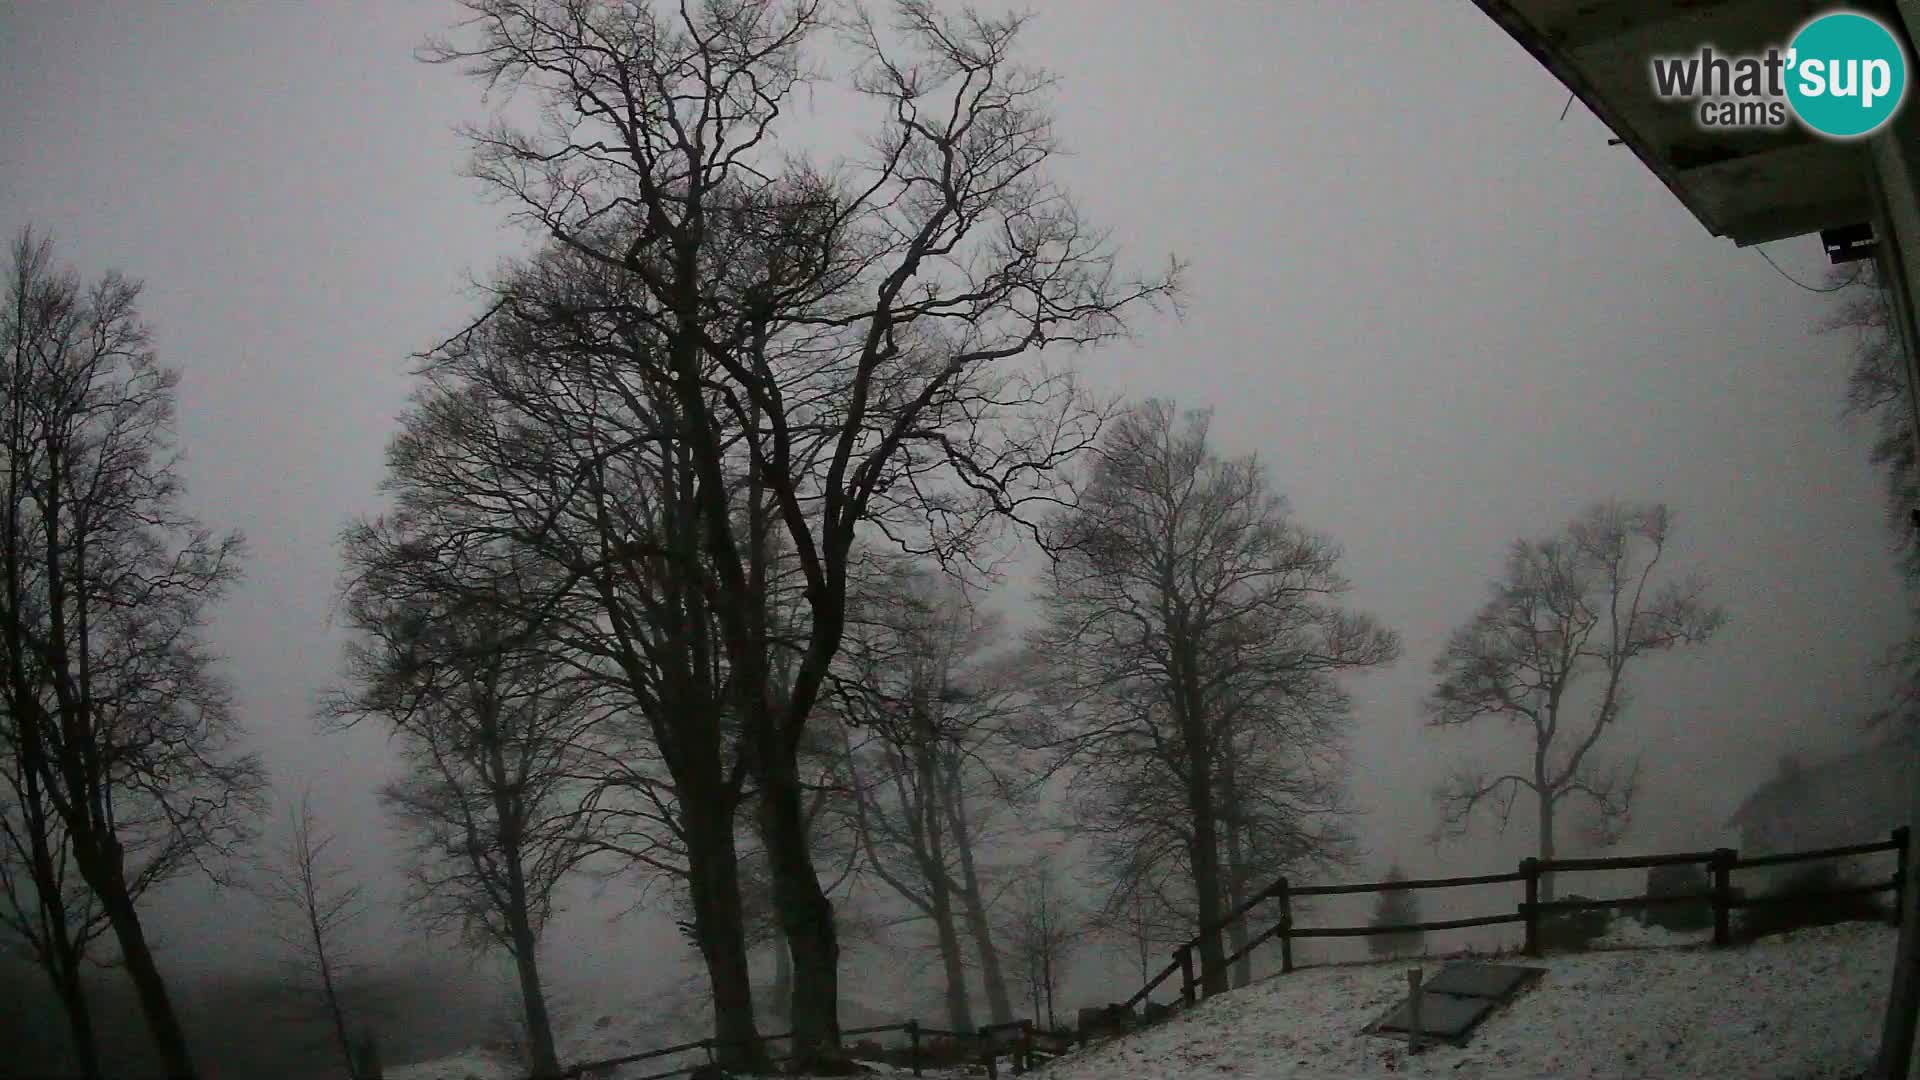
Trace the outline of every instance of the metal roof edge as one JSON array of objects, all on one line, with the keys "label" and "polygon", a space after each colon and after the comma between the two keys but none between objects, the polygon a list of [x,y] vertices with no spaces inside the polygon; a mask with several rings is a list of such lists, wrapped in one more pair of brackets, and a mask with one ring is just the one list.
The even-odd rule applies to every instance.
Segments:
[{"label": "metal roof edge", "polygon": [[1564,85],[1636,155],[1645,167],[1658,177],[1681,204],[1715,236],[1728,236],[1691,198],[1672,167],[1638,131],[1624,122],[1553,44],[1506,0],[1472,0],[1475,4]]}]

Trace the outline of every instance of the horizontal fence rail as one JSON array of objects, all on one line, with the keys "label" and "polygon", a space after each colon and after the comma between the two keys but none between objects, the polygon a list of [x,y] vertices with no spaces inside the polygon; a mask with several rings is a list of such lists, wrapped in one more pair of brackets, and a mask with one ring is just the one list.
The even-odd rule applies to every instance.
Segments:
[{"label": "horizontal fence rail", "polygon": [[[989,1078],[997,1077],[1000,1058],[1007,1059],[1015,1076],[1027,1071],[1042,1057],[1053,1056],[1035,1045],[1044,1039],[1051,1047],[1071,1037],[1037,1028],[1034,1021],[1025,1019],[981,1026],[973,1031],[963,1032],[921,1025],[917,1020],[841,1030],[842,1039],[897,1032],[906,1035],[907,1046],[889,1052],[896,1057],[903,1049],[913,1076],[922,1076],[924,1067],[934,1063],[933,1047],[922,1047],[921,1039],[945,1038],[964,1045],[967,1062],[985,1067]],[[628,1065],[697,1051],[704,1052],[706,1061],[647,1074],[634,1080],[666,1080],[687,1075],[715,1063],[715,1051],[792,1040],[794,1032],[765,1035],[754,1041],[703,1039],[606,1059],[578,1063],[565,1067],[556,1075],[562,1080],[579,1080]],[[768,1054],[762,1059],[772,1066],[793,1060],[793,1055]]]},{"label": "horizontal fence rail", "polygon": [[[1813,850],[1740,858],[1732,848],[1620,857],[1522,860],[1516,872],[1361,883],[1295,886],[1283,876],[1245,900],[1199,935],[1174,949],[1172,961],[1121,1006],[1130,1012],[1178,974],[1181,1004],[1190,1005],[1224,985],[1228,971],[1266,941],[1279,940],[1282,973],[1294,971],[1292,943],[1295,939],[1346,938],[1452,930],[1516,923],[1525,924],[1524,953],[1536,957],[1543,951],[1542,922],[1549,916],[1589,910],[1628,910],[1680,905],[1709,905],[1713,915],[1713,944],[1721,947],[1732,943],[1732,911],[1891,893],[1897,920],[1908,874],[1910,830],[1902,825],[1886,840]],[[1294,924],[1292,902],[1295,897],[1316,897],[1506,884],[1521,883],[1525,894],[1513,911],[1476,917],[1399,924],[1351,927],[1301,927]],[[1870,883],[1749,897],[1733,889],[1732,874],[1738,871],[1890,852],[1897,856],[1897,870],[1891,879]],[[1566,873],[1643,869],[1697,864],[1707,870],[1708,891],[1598,899],[1540,899],[1541,877]],[[1279,918],[1226,957],[1217,972],[1195,971],[1195,958],[1206,935],[1222,933],[1269,901],[1279,903]]]},{"label": "horizontal fence rail", "polygon": [[1319,896],[1351,894],[1369,892],[1402,891],[1485,885],[1523,881],[1525,874],[1518,872],[1471,876],[1405,880],[1401,881],[1294,887],[1289,890],[1292,896]]}]

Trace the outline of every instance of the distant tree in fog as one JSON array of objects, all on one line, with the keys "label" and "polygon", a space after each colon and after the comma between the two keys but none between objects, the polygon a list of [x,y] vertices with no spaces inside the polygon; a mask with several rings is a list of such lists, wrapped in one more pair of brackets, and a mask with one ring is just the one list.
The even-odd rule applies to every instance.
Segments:
[{"label": "distant tree in fog", "polygon": [[[1418,892],[1403,888],[1382,890],[1376,894],[1376,901],[1369,923],[1370,928],[1413,924],[1422,921]],[[1417,952],[1424,946],[1425,932],[1416,930],[1398,933],[1371,935],[1367,940],[1370,951],[1377,956],[1400,956]],[[1406,873],[1396,863],[1388,872],[1384,880],[1388,883],[1407,881]]]},{"label": "distant tree in fog", "polygon": [[538,957],[538,943],[559,885],[591,851],[590,817],[580,810],[583,783],[598,727],[607,714],[595,683],[553,652],[550,631],[520,614],[535,606],[530,597],[556,595],[553,582],[506,550],[466,550],[462,559],[374,522],[350,527],[343,550],[351,573],[344,609],[358,636],[348,649],[348,686],[329,703],[332,716],[345,724],[373,718],[389,727],[405,772],[380,795],[414,840],[408,903],[430,931],[457,930],[470,948],[502,947],[514,961],[528,1036],[528,1063],[537,1078],[552,1077],[559,1069]]},{"label": "distant tree in fog", "polygon": [[1017,976],[1027,993],[1035,1022],[1056,1030],[1059,1026],[1055,1011],[1055,998],[1067,974],[1067,965],[1081,943],[1087,928],[1084,914],[1066,894],[1051,856],[1041,856],[1021,873],[1014,888],[1003,931]]},{"label": "distant tree in fog", "polygon": [[[1255,457],[1225,459],[1210,446],[1208,412],[1179,413],[1170,402],[1150,401],[1127,410],[1110,425],[1090,474],[1045,531],[1055,559],[1040,595],[1046,618],[1030,639],[1047,721],[1031,738],[1058,751],[1057,766],[1070,767],[1077,828],[1091,839],[1120,896],[1146,895],[1169,921],[1186,923],[1185,939],[1199,930],[1200,981],[1208,995],[1228,989],[1230,975],[1218,923],[1225,912],[1285,870],[1343,860],[1350,845],[1342,823],[1350,700],[1339,677],[1387,665],[1399,655],[1396,634],[1338,603],[1349,584],[1338,571],[1339,547],[1296,521]],[[1227,930],[1236,949],[1245,942],[1243,920]]]},{"label": "distant tree in fog", "polygon": [[346,869],[334,864],[328,853],[336,838],[320,829],[305,795],[289,816],[287,837],[277,856],[263,869],[262,894],[275,911],[275,936],[289,952],[293,978],[313,992],[332,1029],[332,1034],[351,1080],[378,1080],[361,1072],[342,1002],[340,987],[353,973],[346,936],[364,913],[361,885],[346,883]]},{"label": "distant tree in fog", "polygon": [[[112,931],[166,1076],[178,1080],[196,1075],[176,1009],[152,952],[137,906],[148,888],[188,870],[218,871],[218,863],[251,837],[265,777],[256,757],[240,752],[230,693],[201,637],[209,609],[237,578],[243,542],[238,533],[218,537],[185,512],[173,432],[178,371],[159,365],[139,308],[140,284],[111,271],[90,285],[54,265],[50,243],[24,231],[13,245],[0,318],[0,451],[6,470],[0,509],[0,676],[6,694],[0,722],[14,802],[9,809],[10,848],[26,852],[26,873],[11,880],[37,896],[25,905],[65,971],[101,917]],[[77,900],[69,864],[98,908]]]},{"label": "distant tree in fog", "polygon": [[1013,1019],[985,879],[993,827],[1027,802],[1001,732],[1018,699],[1018,681],[1008,678],[991,650],[1006,637],[999,619],[979,612],[956,584],[928,568],[907,564],[886,574],[854,604],[842,662],[847,675],[839,698],[859,728],[844,744],[852,820],[870,872],[931,926],[942,964],[950,1026],[959,1031],[973,1028],[963,936],[970,937],[994,1023]]},{"label": "distant tree in fog", "polygon": [[[1527,763],[1515,770],[1470,767],[1457,773],[1436,791],[1442,835],[1464,833],[1477,811],[1489,811],[1503,830],[1523,792],[1536,810],[1539,858],[1555,857],[1557,815],[1563,807],[1582,802],[1597,814],[1596,838],[1604,845],[1618,838],[1631,813],[1639,766],[1638,754],[1607,757],[1597,748],[1625,716],[1629,702],[1628,670],[1640,657],[1703,644],[1723,625],[1725,613],[1707,601],[1707,584],[1697,573],[1668,579],[1658,576],[1672,530],[1672,516],[1663,504],[1596,503],[1551,537],[1515,542],[1490,598],[1472,620],[1455,631],[1432,667],[1438,683],[1423,703],[1429,726],[1462,729],[1485,720],[1517,735]],[[1542,877],[1542,898],[1553,898],[1551,875]]]}]

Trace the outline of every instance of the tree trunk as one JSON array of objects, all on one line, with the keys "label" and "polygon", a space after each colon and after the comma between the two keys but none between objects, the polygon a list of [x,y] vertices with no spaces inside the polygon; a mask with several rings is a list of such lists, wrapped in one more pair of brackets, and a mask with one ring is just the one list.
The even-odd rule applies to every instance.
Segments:
[{"label": "tree trunk", "polygon": [[[923,744],[914,751],[919,796],[918,807],[922,870],[927,886],[928,914],[935,927],[937,945],[943,965],[946,1001],[951,1027],[961,1032],[974,1029],[966,983],[965,967],[955,923],[947,861],[945,834],[946,809],[945,774],[931,747]],[[930,723],[922,728],[921,738],[932,742]],[[924,704],[919,706],[924,721]]]},{"label": "tree trunk", "polygon": [[[1538,801],[1538,857],[1545,863],[1555,858],[1554,818],[1554,800],[1550,794],[1542,794]],[[1549,902],[1555,899],[1554,874],[1544,872],[1539,875],[1539,893],[1541,902]]]},{"label": "tree trunk", "polygon": [[804,816],[803,795],[793,757],[776,752],[761,755],[763,797],[767,800],[768,852],[776,910],[788,942],[794,970],[793,1053],[799,1061],[838,1057],[840,1049],[837,970],[839,952],[832,905],[820,886],[813,862]]},{"label": "tree trunk", "polygon": [[783,1029],[790,1029],[793,1015],[793,986],[794,982],[791,952],[785,935],[776,927],[774,931],[774,945],[775,967],[772,996],[773,1006],[777,1020]]},{"label": "tree trunk", "polygon": [[689,851],[689,886],[697,942],[707,967],[713,1010],[716,1063],[729,1070],[752,1071],[765,1066],[765,1051],[757,1032],[732,815],[721,800],[693,798],[684,801]]},{"label": "tree trunk", "polygon": [[[1198,952],[1201,964],[1200,983],[1205,996],[1226,992],[1229,988],[1219,922],[1223,913],[1219,839],[1213,779],[1213,742],[1193,654],[1192,634],[1181,619],[1170,620],[1167,630],[1170,641],[1170,699],[1185,753],[1184,768],[1191,828],[1190,847],[1191,871],[1198,908]],[[1177,596],[1178,591],[1169,583],[1163,587],[1163,596]]]},{"label": "tree trunk", "polygon": [[1213,805],[1210,774],[1204,755],[1192,754],[1190,742],[1188,773],[1188,799],[1193,833],[1190,850],[1192,876],[1198,908],[1198,952],[1201,967],[1200,980],[1203,993],[1209,996],[1229,990],[1225,958],[1218,921],[1223,913],[1218,831]]},{"label": "tree trunk", "polygon": [[[41,961],[66,1014],[77,1065],[86,1080],[99,1080],[101,1074],[91,1015],[80,974],[84,959],[84,948],[74,944],[74,933],[52,864],[52,856],[46,841],[46,821],[43,815],[31,814],[26,827],[31,831],[32,881],[37,892],[47,936]],[[37,800],[39,790],[28,773],[28,800]]]},{"label": "tree trunk", "polygon": [[966,982],[965,966],[951,906],[944,889],[936,886],[933,919],[946,982],[946,1003],[952,1029],[959,1031],[970,1031],[974,1028]]},{"label": "tree trunk", "polygon": [[[1044,969],[1045,1014],[1047,1027],[1051,1029],[1058,1028],[1054,1018],[1054,987],[1056,976],[1054,969],[1054,956],[1050,946],[1045,956]],[[1039,1022],[1040,1016],[1036,1014],[1035,1023]]]},{"label": "tree trunk", "polygon": [[1221,883],[1219,879],[1219,833],[1213,821],[1213,806],[1204,783],[1187,784],[1195,836],[1192,842],[1192,877],[1194,881],[1194,898],[1200,905],[1200,989],[1207,995],[1227,993],[1227,954],[1219,939],[1219,918],[1221,914]]},{"label": "tree trunk", "polygon": [[49,971],[50,977],[65,1012],[77,1065],[84,1080],[99,1080],[102,1076],[90,1010],[79,975],[79,956],[72,956],[65,964],[65,969],[57,974]]},{"label": "tree trunk", "polygon": [[106,855],[76,860],[106,913],[122,954],[125,969],[135,989],[166,1080],[193,1080],[197,1076],[182,1028],[123,880],[117,839],[109,837],[103,842],[110,847]]},{"label": "tree trunk", "polygon": [[[1221,801],[1225,817],[1224,828],[1226,832],[1228,904],[1230,910],[1238,910],[1245,899],[1248,872],[1240,824],[1242,820],[1233,761],[1231,738],[1222,741],[1226,752],[1221,755]],[[1232,985],[1237,988],[1247,986],[1251,980],[1251,956],[1246,947],[1249,939],[1247,919],[1243,917],[1234,921],[1227,929],[1229,944],[1234,952],[1240,954],[1232,973]]]},{"label": "tree trunk", "polygon": [[[324,936],[310,918],[310,925],[314,925],[313,936],[316,960],[321,979],[324,999],[348,1076],[353,1080],[371,1080],[361,1076],[355,1061],[344,1014],[333,979],[332,969],[325,950]],[[309,899],[309,913],[313,910]]]},{"label": "tree trunk", "polygon": [[949,766],[949,789],[951,818],[962,877],[960,898],[967,926],[978,956],[990,1012],[995,1025],[1013,1021],[1011,1003],[1002,967],[1000,953],[994,941],[973,853],[973,844],[963,791],[959,786],[955,768]]},{"label": "tree trunk", "polygon": [[[1228,910],[1238,910],[1245,899],[1245,874],[1240,829],[1230,822],[1226,827],[1228,851]],[[1247,946],[1249,939],[1247,918],[1243,917],[1234,921],[1227,928],[1228,944],[1239,957],[1234,963],[1231,975],[1234,988],[1246,987],[1251,982],[1251,956]]]},{"label": "tree trunk", "polygon": [[507,914],[529,1045],[527,1051],[533,1080],[549,1080],[559,1074],[558,1059],[537,962],[537,941],[528,918],[517,853],[510,850],[507,854],[511,908]]}]

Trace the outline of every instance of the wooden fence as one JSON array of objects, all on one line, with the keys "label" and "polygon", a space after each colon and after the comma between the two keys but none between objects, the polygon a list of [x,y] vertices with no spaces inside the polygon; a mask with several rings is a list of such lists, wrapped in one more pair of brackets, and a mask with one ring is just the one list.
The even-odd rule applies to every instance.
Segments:
[{"label": "wooden fence", "polygon": [[[1278,902],[1280,917],[1224,960],[1224,971],[1268,941],[1279,939],[1282,973],[1294,971],[1293,942],[1298,939],[1360,937],[1523,923],[1526,955],[1540,956],[1542,916],[1571,911],[1636,908],[1704,902],[1712,905],[1714,945],[1731,945],[1731,911],[1762,906],[1892,892],[1897,913],[1909,864],[1909,829],[1901,826],[1886,841],[1741,859],[1733,849],[1626,857],[1552,860],[1524,859],[1512,873],[1350,884],[1293,886],[1283,876],[1236,907],[1212,926],[1216,934],[1249,917],[1260,903]],[[1294,898],[1494,885],[1520,882],[1524,895],[1514,911],[1476,917],[1389,925],[1346,927],[1295,927],[1291,905]],[[1072,1035],[1038,1029],[1031,1019],[984,1026],[970,1033],[945,1030],[910,1021],[842,1031],[843,1039],[898,1032],[906,1036],[905,1058],[915,1077],[933,1060],[923,1040],[945,1038],[972,1045],[965,1056],[996,1079],[1002,1057],[1016,1076],[1071,1043]],[[1686,864],[1705,865],[1711,883],[1707,893],[1540,901],[1539,880],[1544,874],[1633,869]],[[1898,869],[1890,880],[1840,888],[1746,897],[1736,893],[1730,877],[1735,871],[1895,851]],[[614,1058],[575,1064],[562,1069],[559,1080],[591,1080],[621,1066],[699,1051],[706,1061],[650,1074],[635,1080],[659,1080],[686,1075],[714,1062],[714,1052],[733,1044],[705,1039]],[[1174,950],[1172,962],[1124,1003],[1131,1011],[1177,973],[1184,1005],[1194,1005],[1201,993],[1193,962],[1200,941],[1199,936]],[[761,1045],[791,1039],[788,1034],[761,1036]]]},{"label": "wooden fence", "polygon": [[[968,1062],[982,1066],[990,1080],[998,1077],[1000,1059],[1006,1059],[1013,1075],[1019,1075],[1071,1044],[1071,1035],[1038,1029],[1031,1019],[983,1026],[969,1033],[923,1026],[915,1019],[901,1023],[842,1030],[842,1039],[901,1032],[906,1038],[905,1059],[914,1076],[921,1076],[926,1065],[939,1063],[921,1040],[943,1038],[970,1045],[964,1053]],[[563,1068],[558,1080],[590,1080],[623,1066],[697,1051],[704,1053],[705,1061],[651,1073],[634,1080],[665,1080],[686,1075],[713,1064],[717,1050],[746,1044],[703,1039],[609,1059],[577,1063]],[[792,1039],[791,1032],[760,1037],[760,1045]],[[788,1058],[770,1055],[768,1064],[779,1064]]]},{"label": "wooden fence", "polygon": [[[1541,955],[1541,917],[1564,912],[1710,903],[1713,914],[1713,944],[1731,945],[1731,912],[1738,909],[1892,892],[1898,913],[1909,861],[1909,828],[1901,826],[1885,841],[1741,859],[1733,849],[1613,858],[1522,860],[1516,873],[1315,886],[1293,886],[1283,876],[1236,907],[1210,928],[1216,935],[1250,916],[1259,904],[1276,901],[1281,912],[1275,922],[1225,958],[1223,972],[1267,941],[1280,940],[1282,973],[1294,971],[1292,942],[1297,939],[1357,937],[1460,929],[1523,922],[1525,953],[1531,956]],[[1514,911],[1477,917],[1391,925],[1304,928],[1293,925],[1293,898],[1502,884],[1521,882],[1524,895]],[[1710,872],[1708,892],[1596,900],[1539,900],[1540,876],[1570,872],[1635,869],[1700,863]],[[1855,886],[1748,897],[1735,893],[1731,878],[1734,871],[1895,851],[1898,869],[1890,880]],[[1171,963],[1126,1001],[1127,1010],[1136,1007],[1176,973],[1180,976],[1180,1002],[1192,1006],[1202,985],[1193,969],[1200,935],[1175,949]]]}]

